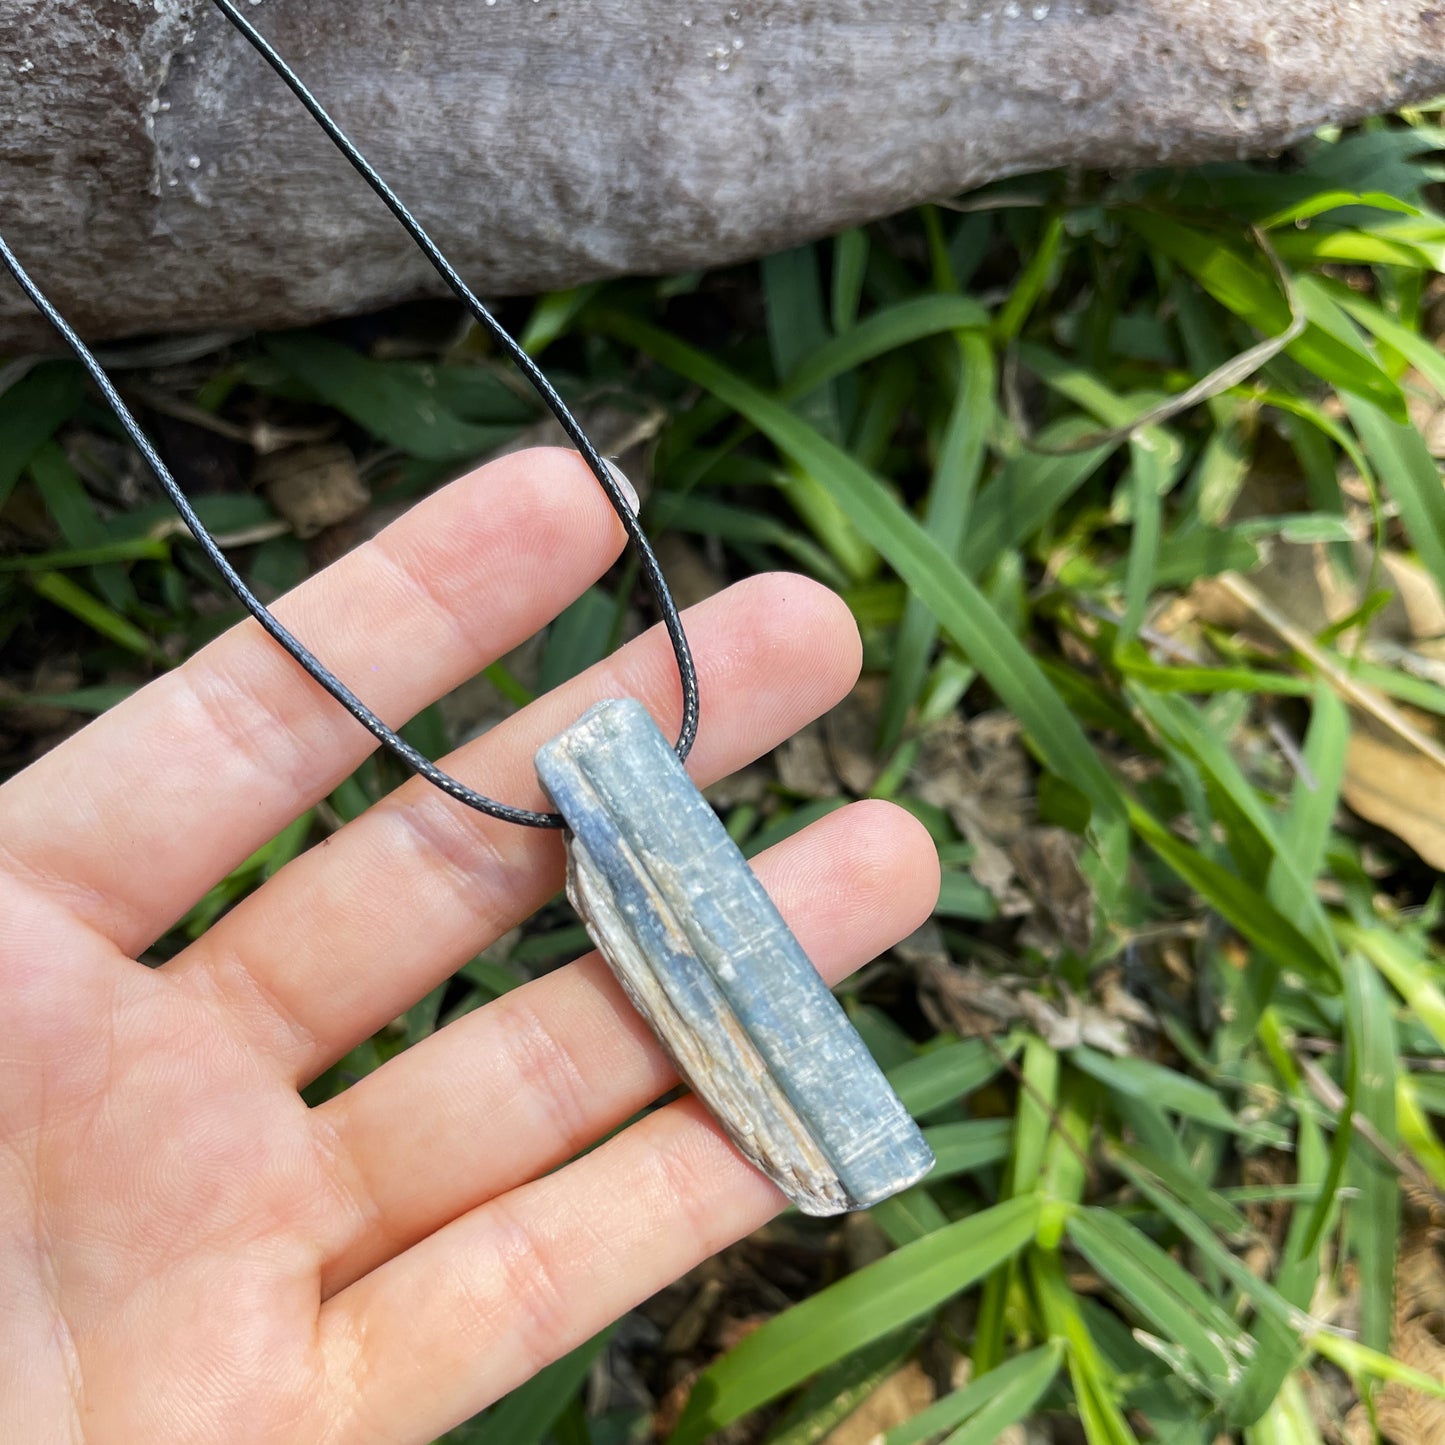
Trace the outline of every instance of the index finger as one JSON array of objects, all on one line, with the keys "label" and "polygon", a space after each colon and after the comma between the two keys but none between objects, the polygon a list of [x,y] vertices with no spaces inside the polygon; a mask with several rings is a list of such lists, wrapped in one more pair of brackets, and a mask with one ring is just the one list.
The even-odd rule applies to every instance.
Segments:
[{"label": "index finger", "polygon": [[[71,913],[133,955],[147,946],[218,880],[339,783],[375,746],[375,740],[251,621],[247,620],[80,732],[0,789],[0,851],[14,871],[65,903]],[[624,541],[621,525],[580,457],[562,449],[538,449],[500,459],[429,497],[378,536],[281,599],[272,610],[394,727],[537,631],[610,566]]]}]

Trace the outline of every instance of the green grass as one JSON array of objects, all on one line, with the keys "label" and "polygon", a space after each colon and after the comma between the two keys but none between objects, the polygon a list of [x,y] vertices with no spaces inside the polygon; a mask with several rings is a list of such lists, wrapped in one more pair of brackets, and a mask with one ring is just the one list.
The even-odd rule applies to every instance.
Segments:
[{"label": "green grass", "polygon": [[[973,1379],[886,1434],[887,1445],[987,1445],[1016,1420],[1077,1419],[1089,1444],[1321,1441],[1310,1377],[1365,1403],[1384,1381],[1445,1395],[1445,1386],[1391,1356],[1396,1264],[1408,1226],[1400,1178],[1444,1190],[1445,957],[1431,935],[1444,899],[1406,843],[1349,815],[1340,802],[1361,697],[1407,702],[1425,730],[1445,711],[1439,678],[1376,659],[1338,625],[1296,639],[1210,620],[1174,629],[1169,604],[1222,575],[1264,585],[1289,550],[1314,546],[1371,611],[1379,605],[1381,547],[1445,586],[1445,485],[1408,402],[1445,402],[1435,278],[1445,256],[1445,222],[1430,204],[1445,136],[1418,116],[1318,138],[1282,161],[1104,179],[1032,178],[1026,205],[1000,184],[982,208],[924,210],[720,275],[586,287],[517,308],[517,324],[572,399],[627,396],[663,412],[645,518],[655,535],[674,531],[725,578],[776,565],[800,568],[840,591],[858,616],[875,693],[872,791],[913,809],[937,840],[947,875],[934,938],[945,970],[976,965],[1051,1009],[999,1020],[993,1040],[959,1039],[919,1002],[919,974],[895,960],[847,1000],[862,1031],[935,1141],[941,1168],[923,1185],[873,1212],[885,1255],[792,1304],[701,1369],[671,1430],[670,1445],[698,1445],[741,1419],[774,1445],[817,1441],[908,1357],[968,1359]],[[45,363],[0,395],[0,497],[50,521],[0,567],[0,639],[29,661],[58,648],[75,661],[66,686],[33,700],[92,714],[226,624],[195,554],[156,508],[124,508],[94,479],[112,457],[110,429],[66,363]],[[538,412],[475,343],[383,360],[341,330],[261,338],[188,379],[186,398],[222,417],[335,418],[385,502],[411,499],[518,433]],[[1019,823],[1069,838],[1086,901],[1080,922],[1043,942],[997,906],[957,809],[940,805],[927,764],[939,727],[1002,707],[1021,725],[1029,779]],[[577,950],[576,922],[554,904],[511,953],[479,959],[313,1086],[320,1098],[444,1023]],[[581,1393],[600,1338],[449,1439],[594,1443],[645,1438],[645,1411],[588,1418]],[[326,828],[356,815],[395,780],[376,759],[198,904],[166,946],[179,947]],[[633,574],[624,566],[554,626],[534,679],[493,671],[513,702],[604,654],[624,627]],[[247,572],[273,593],[303,575],[306,554],[258,497],[202,496],[207,522],[247,542]],[[751,853],[837,804],[774,787],[727,810],[729,829]],[[447,742],[440,711],[428,709],[408,734],[432,752]],[[1341,1294],[1351,1301],[1352,1334],[1309,1312]]]}]

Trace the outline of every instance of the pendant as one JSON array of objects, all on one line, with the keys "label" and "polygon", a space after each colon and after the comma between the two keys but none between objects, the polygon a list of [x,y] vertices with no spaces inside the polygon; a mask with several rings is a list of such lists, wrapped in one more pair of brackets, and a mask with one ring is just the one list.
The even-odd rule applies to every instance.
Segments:
[{"label": "pendant", "polygon": [[633,699],[601,702],[536,754],[538,774],[568,825],[568,895],[595,944],[687,1083],[715,1116],[737,1148],[806,1214],[831,1215],[877,1203],[926,1176],[935,1161],[920,1131],[718,819],[645,709]]}]

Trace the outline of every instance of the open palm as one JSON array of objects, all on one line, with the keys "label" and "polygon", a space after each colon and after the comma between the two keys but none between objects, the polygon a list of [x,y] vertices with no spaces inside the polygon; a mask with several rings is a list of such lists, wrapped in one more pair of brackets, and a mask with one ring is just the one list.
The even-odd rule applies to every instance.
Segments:
[{"label": "open palm", "polygon": [[[562,877],[560,838],[486,819],[415,779],[289,865],[173,961],[154,969],[135,959],[221,877],[348,775],[372,741],[250,622],[100,719],[0,790],[0,1439],[36,1442],[422,1442],[467,1417],[697,1261],[767,1219],[782,1198],[738,1157],[692,1099],[660,1108],[572,1164],[567,1161],[672,1085],[667,1062],[593,955],[459,1019],[321,1107],[308,1109],[297,1090],[549,898]],[[504,459],[450,487],[278,604],[277,613],[394,725],[530,635],[611,563],[623,534],[584,466],[571,452],[536,451]],[[849,614],[833,595],[798,577],[762,577],[734,587],[687,614],[701,678],[704,720],[689,768],[706,783],[769,749],[847,692],[859,663]],[[759,859],[759,872],[821,968],[836,979],[915,927],[935,900],[937,867],[926,835],[901,809],[868,802],[835,813]],[[533,749],[602,696],[638,696],[665,728],[675,725],[679,689],[666,641],[656,630],[452,756],[447,769],[494,796],[545,807],[531,768]]]}]

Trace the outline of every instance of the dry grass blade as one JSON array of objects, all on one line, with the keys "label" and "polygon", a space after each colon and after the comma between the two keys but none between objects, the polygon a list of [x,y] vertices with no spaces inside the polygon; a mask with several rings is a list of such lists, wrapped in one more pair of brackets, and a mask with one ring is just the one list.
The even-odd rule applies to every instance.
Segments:
[{"label": "dry grass blade", "polygon": [[1221,586],[1249,609],[1292,649],[1303,657],[1325,677],[1344,699],[1364,711],[1445,771],[1445,747],[1419,729],[1386,697],[1356,680],[1306,633],[1269,602],[1248,580],[1236,574],[1225,574],[1218,579]]}]

